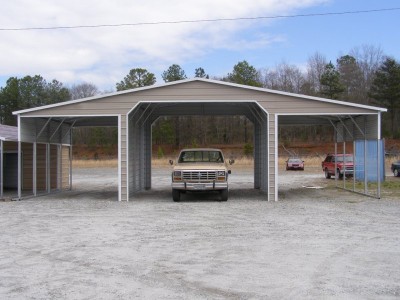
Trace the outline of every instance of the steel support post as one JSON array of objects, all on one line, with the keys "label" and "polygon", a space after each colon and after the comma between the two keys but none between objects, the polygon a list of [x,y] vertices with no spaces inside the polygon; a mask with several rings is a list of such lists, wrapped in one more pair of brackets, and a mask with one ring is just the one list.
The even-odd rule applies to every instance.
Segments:
[{"label": "steel support post", "polygon": [[35,141],[33,144],[33,159],[32,178],[32,183],[33,195],[36,196],[37,196],[37,144]]},{"label": "steel support post", "polygon": [[4,180],[3,167],[3,141],[4,140],[0,139],[0,199],[4,198],[3,197],[3,184]]}]

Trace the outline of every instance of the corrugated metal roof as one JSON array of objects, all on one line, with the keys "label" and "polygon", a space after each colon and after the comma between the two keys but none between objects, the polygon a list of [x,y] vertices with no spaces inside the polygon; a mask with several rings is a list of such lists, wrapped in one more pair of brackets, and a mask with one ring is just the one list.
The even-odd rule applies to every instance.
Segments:
[{"label": "corrugated metal roof", "polygon": [[0,138],[1,140],[10,141],[18,141],[18,127],[13,126],[3,125],[0,124]]}]

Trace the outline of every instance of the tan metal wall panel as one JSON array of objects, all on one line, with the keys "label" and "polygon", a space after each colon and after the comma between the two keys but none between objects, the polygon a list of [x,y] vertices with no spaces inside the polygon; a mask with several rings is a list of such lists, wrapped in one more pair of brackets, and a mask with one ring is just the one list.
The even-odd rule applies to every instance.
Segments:
[{"label": "tan metal wall panel", "polygon": [[58,116],[63,115],[90,115],[113,114],[126,114],[140,101],[175,101],[212,100],[216,101],[220,100],[235,101],[247,100],[258,101],[269,113],[296,113],[300,114],[319,113],[330,113],[334,114],[343,113],[363,113],[374,112],[365,108],[347,106],[342,104],[303,98],[294,96],[282,95],[232,86],[227,86],[199,81],[201,82],[188,82],[175,85],[158,87],[134,92],[110,96],[78,103],[73,103],[62,106],[24,113],[23,116],[52,115]]},{"label": "tan metal wall panel", "polygon": [[343,123],[339,122],[336,122],[337,132],[337,142],[344,142],[342,141],[350,142],[354,140],[373,139],[378,139],[378,114],[373,115],[366,115],[355,117],[354,116],[353,120],[349,119],[344,120]]},{"label": "tan metal wall panel", "polygon": [[22,189],[25,190],[32,190],[33,184],[32,186],[33,180],[33,159],[32,161],[33,153],[33,144],[27,143],[21,143],[22,155]]},{"label": "tan metal wall panel", "polygon": [[61,174],[62,178],[61,183],[61,188],[62,190],[66,190],[70,189],[70,177],[69,179],[70,171],[70,149],[72,149],[68,146],[62,146],[61,155]]},{"label": "tan metal wall panel", "polygon": [[126,117],[127,116],[123,115],[120,118],[120,137],[119,135],[121,149],[120,150],[120,169],[119,171],[121,175],[120,177],[121,183],[120,181],[121,191],[121,196],[120,200],[123,201],[128,201],[128,192],[127,187],[128,189],[127,166],[127,143],[126,138],[127,130]]},{"label": "tan metal wall panel", "polygon": [[37,189],[38,191],[42,191],[46,190],[46,145],[44,144],[37,144],[37,149],[36,166],[37,172]]},{"label": "tan metal wall panel", "polygon": [[26,142],[35,143],[33,142],[46,143],[55,143],[70,144],[70,129],[69,125],[65,124],[60,125],[61,122],[51,121],[46,125],[47,120],[40,118],[26,118],[22,117],[20,121],[21,141]]},{"label": "tan metal wall panel", "polygon": [[58,165],[59,161],[58,152],[58,146],[56,145],[50,145],[50,183],[51,189],[57,189],[58,185],[59,174],[58,173]]},{"label": "tan metal wall panel", "polygon": [[275,200],[275,196],[276,192],[275,185],[277,173],[276,166],[275,167],[276,160],[275,155],[278,150],[276,146],[275,142],[277,138],[275,134],[275,128],[277,124],[276,125],[275,119],[275,115],[271,114],[269,114],[268,127],[269,125],[269,143],[268,147],[269,157],[269,163],[268,167],[269,173],[269,191],[268,200],[273,201]]}]

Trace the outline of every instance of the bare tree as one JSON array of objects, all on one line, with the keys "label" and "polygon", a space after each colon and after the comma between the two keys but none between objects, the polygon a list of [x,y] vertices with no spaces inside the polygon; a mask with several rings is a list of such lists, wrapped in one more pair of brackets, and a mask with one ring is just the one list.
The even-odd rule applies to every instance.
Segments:
[{"label": "bare tree", "polygon": [[368,94],[377,71],[382,64],[385,56],[381,48],[370,45],[363,45],[360,47],[355,47],[350,51],[350,55],[355,58],[362,74],[361,89],[362,93],[359,97],[363,99],[365,104],[369,104],[371,100]]},{"label": "bare tree", "polygon": [[325,71],[325,67],[328,63],[328,62],[325,56],[320,53],[316,52],[316,53],[309,57],[308,61],[306,81],[307,83],[308,89],[309,90],[304,93],[311,95],[317,95],[319,94],[321,89],[320,80],[322,75]]},{"label": "bare tree", "polygon": [[94,84],[90,83],[84,83],[86,82],[76,85],[72,85],[70,89],[69,90],[71,97],[72,100],[78,99],[95,96],[96,95],[100,93],[98,89]]},{"label": "bare tree", "polygon": [[302,89],[305,82],[305,76],[298,67],[294,65],[290,65],[285,62],[283,62],[278,65],[272,70],[267,69],[259,72],[263,74],[263,82],[264,86],[271,89],[289,92],[296,93],[302,93]]}]

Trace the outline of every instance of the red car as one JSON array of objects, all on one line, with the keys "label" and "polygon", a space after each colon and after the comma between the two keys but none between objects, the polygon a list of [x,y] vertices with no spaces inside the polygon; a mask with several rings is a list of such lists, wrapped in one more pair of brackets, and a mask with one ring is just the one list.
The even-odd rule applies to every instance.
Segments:
[{"label": "red car", "polygon": [[286,162],[286,170],[304,170],[304,161],[299,158],[289,158]]},{"label": "red car", "polygon": [[324,161],[322,163],[322,169],[324,172],[327,179],[331,178],[331,176],[336,176],[336,178],[341,178],[344,176],[352,176],[354,171],[353,154],[338,154],[336,155],[332,154],[328,154]]}]

